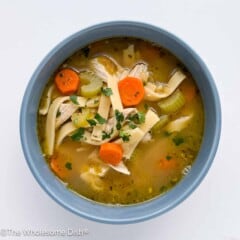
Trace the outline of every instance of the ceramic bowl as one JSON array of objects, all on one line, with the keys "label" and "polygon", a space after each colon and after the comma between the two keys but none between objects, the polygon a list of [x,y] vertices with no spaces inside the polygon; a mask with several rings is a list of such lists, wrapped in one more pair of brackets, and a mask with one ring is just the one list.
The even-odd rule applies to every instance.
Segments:
[{"label": "ceramic bowl", "polygon": [[[22,103],[20,118],[20,129],[21,141],[24,154],[32,173],[38,182],[48,195],[61,205],[70,211],[82,217],[96,221],[115,224],[134,223],[148,219],[160,215],[176,206],[189,196],[200,183],[202,181],[213,161],[219,140],[221,127],[221,111],[218,93],[211,75],[206,66],[197,54],[185,43],[177,37],[162,29],[145,23],[120,21],[121,22],[110,22],[96,25],[80,31],[68,37],[54,48],[43,60],[38,67],[30,80],[25,92]],[[40,98],[43,90],[49,78],[62,62],[78,50],[91,43],[102,39],[121,36],[141,38],[157,44],[167,49],[176,56],[186,66],[193,76],[197,84],[203,99],[205,114],[205,126],[203,140],[200,151],[194,164],[189,174],[178,184],[171,190],[164,195],[149,201],[134,205],[124,206],[111,206],[102,204],[88,200],[76,194],[64,186],[55,176],[50,170],[42,155],[37,134],[37,112]]]}]

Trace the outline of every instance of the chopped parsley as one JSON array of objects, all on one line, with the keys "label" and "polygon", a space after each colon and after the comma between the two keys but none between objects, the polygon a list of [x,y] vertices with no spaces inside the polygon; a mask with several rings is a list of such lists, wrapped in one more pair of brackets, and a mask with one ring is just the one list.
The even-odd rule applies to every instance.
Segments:
[{"label": "chopped parsley", "polygon": [[83,137],[85,129],[83,128],[79,128],[71,137],[72,140],[75,141],[80,141]]},{"label": "chopped parsley", "polygon": [[136,124],[141,124],[145,122],[145,114],[143,112],[139,112],[133,115],[131,115],[127,118]]},{"label": "chopped parsley", "polygon": [[129,125],[130,128],[133,129],[137,128],[137,125],[133,124],[135,123],[130,122]]},{"label": "chopped parsley", "polygon": [[117,122],[116,127],[117,130],[120,130],[122,126],[120,122]]},{"label": "chopped parsley", "polygon": [[79,104],[77,100],[77,96],[76,95],[72,95],[71,94],[70,99],[74,104],[78,105]]},{"label": "chopped parsley", "polygon": [[68,162],[66,162],[65,166],[68,170],[72,170],[72,163]]},{"label": "chopped parsley", "polygon": [[99,124],[103,124],[106,123],[106,119],[102,117],[98,112],[95,116],[95,118]]},{"label": "chopped parsley", "polygon": [[166,158],[167,160],[171,160],[173,158],[171,156],[167,155]]},{"label": "chopped parsley", "polygon": [[104,131],[102,133],[102,140],[108,139],[111,138],[111,134],[113,133],[113,128],[112,128],[110,133],[108,133]]},{"label": "chopped parsley", "polygon": [[145,114],[141,112],[138,112],[137,114],[137,118],[139,122],[139,124],[141,124],[145,122]]},{"label": "chopped parsley", "polygon": [[120,122],[124,121],[124,117],[123,112],[122,114],[119,110],[115,110],[115,114],[116,120]]},{"label": "chopped parsley", "polygon": [[178,146],[182,144],[183,142],[184,144],[184,138],[180,137],[177,137],[177,136],[172,139],[172,140],[176,146]]},{"label": "chopped parsley", "polygon": [[93,119],[87,119],[87,121],[90,125],[91,126],[96,126],[97,122]]},{"label": "chopped parsley", "polygon": [[168,137],[172,134],[170,132],[166,131],[162,132],[164,133],[164,136]]},{"label": "chopped parsley", "polygon": [[128,142],[130,140],[130,136],[132,136],[128,133],[123,131],[120,131],[119,136],[122,138],[123,142]]},{"label": "chopped parsley", "polygon": [[119,130],[121,129],[122,125],[120,124],[124,121],[124,117],[123,112],[122,114],[119,110],[115,110],[115,116],[117,121],[116,125],[116,129]]},{"label": "chopped parsley", "polygon": [[149,109],[149,105],[145,103],[144,105],[144,109],[147,110]]},{"label": "chopped parsley", "polygon": [[113,93],[111,88],[105,87],[104,89],[102,86],[101,91],[105,96],[111,96]]}]

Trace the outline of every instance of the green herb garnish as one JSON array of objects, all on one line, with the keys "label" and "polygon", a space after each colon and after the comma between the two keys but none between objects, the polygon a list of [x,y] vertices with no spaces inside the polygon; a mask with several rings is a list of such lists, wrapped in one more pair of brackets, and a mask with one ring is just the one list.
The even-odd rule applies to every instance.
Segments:
[{"label": "green herb garnish", "polygon": [[87,121],[90,125],[91,126],[96,126],[97,122],[93,119],[87,119]]},{"label": "green herb garnish", "polygon": [[135,123],[136,124],[141,124],[145,122],[145,114],[143,112],[139,112],[135,114],[128,117],[128,119]]},{"label": "green herb garnish", "polygon": [[85,129],[83,128],[79,128],[71,137],[72,140],[75,141],[80,141],[83,137]]},{"label": "green herb garnish", "polygon": [[108,133],[104,131],[102,133],[102,140],[108,139],[111,138],[111,134],[113,133],[113,128],[112,128],[110,133]]},{"label": "green herb garnish", "polygon": [[182,144],[183,142],[184,144],[184,138],[180,137],[175,137],[172,139],[175,145],[178,146]]},{"label": "green herb garnish", "polygon": [[129,125],[130,128],[133,129],[137,128],[137,125],[133,124],[135,123],[130,122]]},{"label": "green herb garnish", "polygon": [[130,140],[130,136],[132,136],[128,133],[123,131],[120,131],[119,136],[122,138],[123,142],[128,142]]},{"label": "green herb garnish", "polygon": [[104,89],[102,86],[101,91],[105,96],[111,96],[113,93],[111,88],[105,87]]},{"label": "green herb garnish", "polygon": [[122,126],[120,122],[117,122],[116,127],[117,130],[120,130]]},{"label": "green herb garnish", "polygon": [[65,164],[65,166],[68,170],[72,170],[72,163],[68,162]]},{"label": "green herb garnish", "polygon": [[141,124],[145,122],[145,114],[141,112],[139,112],[137,113],[138,117],[139,124]]},{"label": "green herb garnish", "polygon": [[121,129],[122,125],[120,124],[124,121],[124,117],[123,112],[122,114],[119,110],[115,110],[115,116],[117,121],[116,125],[116,129],[119,130]]},{"label": "green herb garnish", "polygon": [[172,134],[170,132],[166,131],[163,132],[164,136],[168,137]]},{"label": "green herb garnish", "polygon": [[115,110],[115,116],[117,121],[120,122],[124,121],[124,117],[123,112],[122,114],[119,110]]},{"label": "green herb garnish", "polygon": [[167,160],[171,160],[173,158],[171,156],[167,155],[166,158]]},{"label": "green herb garnish", "polygon": [[102,117],[98,112],[95,116],[95,118],[99,124],[103,124],[106,123],[106,119]]},{"label": "green herb garnish", "polygon": [[70,99],[74,104],[79,105],[78,101],[77,100],[77,96],[76,95],[72,95],[71,94]]},{"label": "green herb garnish", "polygon": [[149,105],[145,103],[144,105],[144,109],[147,110],[149,109]]}]

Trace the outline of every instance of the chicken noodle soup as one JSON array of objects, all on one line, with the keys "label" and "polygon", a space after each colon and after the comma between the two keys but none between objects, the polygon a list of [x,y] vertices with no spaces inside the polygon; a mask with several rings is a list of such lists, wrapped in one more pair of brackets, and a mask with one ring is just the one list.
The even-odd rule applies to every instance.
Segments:
[{"label": "chicken noodle soup", "polygon": [[43,153],[50,168],[56,176],[60,179],[72,190],[89,199],[99,202],[110,204],[132,204],[145,201],[163,194],[172,188],[189,172],[200,148],[203,133],[204,117],[202,100],[197,87],[191,75],[179,60],[165,49],[143,40],[132,38],[113,38],[93,43],[80,50],[66,60],[51,77],[43,93],[39,107],[38,122],[38,134]]}]

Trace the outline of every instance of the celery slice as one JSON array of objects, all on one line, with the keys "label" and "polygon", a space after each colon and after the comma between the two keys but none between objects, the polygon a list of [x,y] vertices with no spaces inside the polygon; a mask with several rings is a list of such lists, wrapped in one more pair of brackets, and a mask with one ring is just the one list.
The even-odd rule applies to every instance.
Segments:
[{"label": "celery slice", "polygon": [[154,125],[151,131],[153,134],[159,133],[162,128],[169,122],[169,116],[167,115],[163,115],[159,117],[159,121]]},{"label": "celery slice", "polygon": [[81,86],[78,93],[82,96],[88,98],[97,96],[101,91],[101,89],[103,85],[103,83],[101,79],[93,73],[89,71],[84,72],[80,73],[80,77],[82,85]]},{"label": "celery slice", "polygon": [[73,113],[71,119],[75,127],[80,128],[80,127],[85,128],[90,127],[89,123],[90,122],[86,121],[94,118],[94,114],[89,110],[91,109],[85,108],[87,109],[82,109],[82,112],[80,113]]},{"label": "celery slice", "polygon": [[180,90],[178,88],[172,95],[165,99],[159,102],[158,105],[161,111],[161,113],[166,114],[174,113],[181,109],[184,105],[185,104],[185,100],[184,96]]}]

